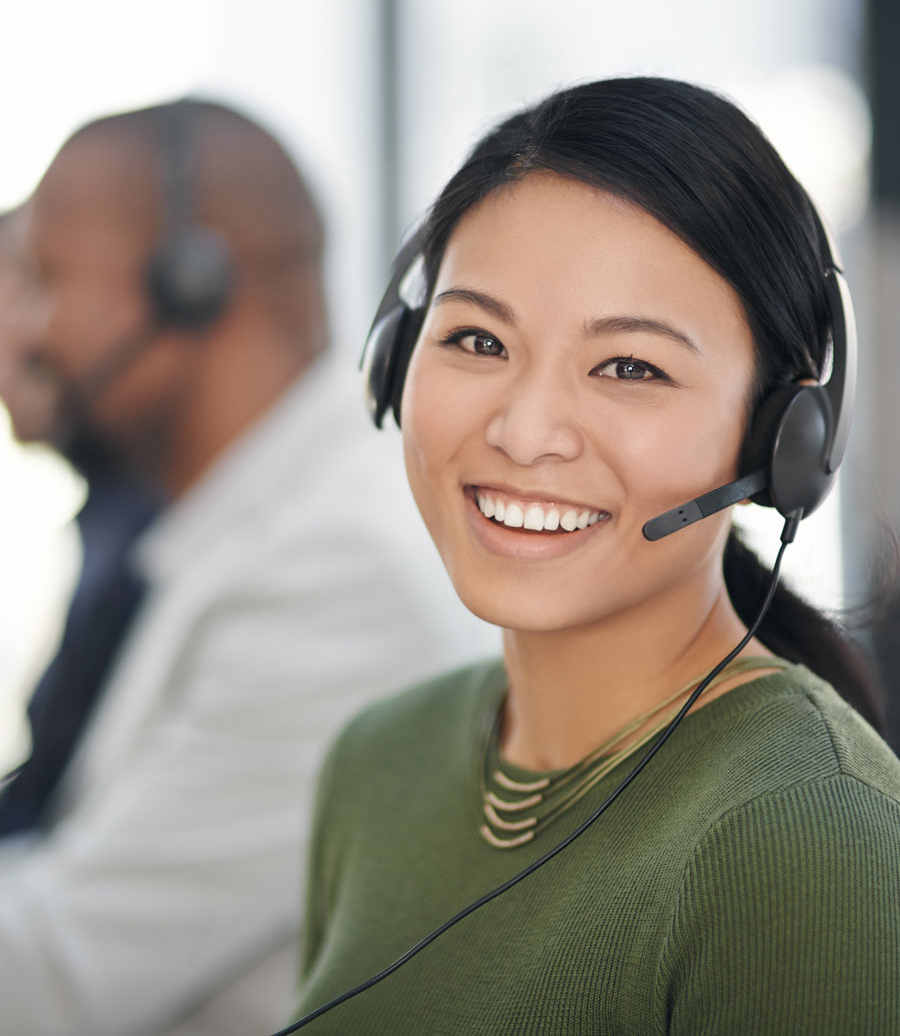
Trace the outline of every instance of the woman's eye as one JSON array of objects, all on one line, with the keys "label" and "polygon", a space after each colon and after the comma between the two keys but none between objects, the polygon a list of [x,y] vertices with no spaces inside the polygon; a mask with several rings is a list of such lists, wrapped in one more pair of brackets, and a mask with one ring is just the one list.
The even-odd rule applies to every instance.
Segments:
[{"label": "woman's eye", "polygon": [[662,372],[648,364],[632,358],[616,358],[597,367],[594,372],[602,376],[625,381],[643,381],[666,380]]},{"label": "woman's eye", "polygon": [[489,334],[472,330],[461,330],[449,334],[442,340],[443,344],[456,346],[466,352],[483,356],[502,357],[506,356],[506,349],[498,339]]}]

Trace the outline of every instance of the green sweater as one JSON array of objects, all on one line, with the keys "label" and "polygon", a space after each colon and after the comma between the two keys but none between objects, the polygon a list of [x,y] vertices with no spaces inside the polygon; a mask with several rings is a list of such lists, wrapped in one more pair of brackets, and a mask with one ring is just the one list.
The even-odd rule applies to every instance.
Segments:
[{"label": "green sweater", "polygon": [[[348,1036],[651,1034],[900,1034],[900,761],[831,688],[800,666],[746,683],[689,715],[633,785],[590,830],[542,869],[444,934],[397,973],[308,1026],[302,1032]],[[373,975],[454,913],[541,855],[594,809],[634,765],[630,758],[531,843],[513,850],[495,849],[480,838],[479,740],[506,676],[494,663],[451,674],[370,709],[351,723],[332,750],[322,774],[310,869],[304,979],[298,1016]]]}]

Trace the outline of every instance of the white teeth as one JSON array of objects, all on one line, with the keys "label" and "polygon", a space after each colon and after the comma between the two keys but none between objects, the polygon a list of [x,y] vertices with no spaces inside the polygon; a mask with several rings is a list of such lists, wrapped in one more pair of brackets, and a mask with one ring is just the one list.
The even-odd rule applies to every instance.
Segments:
[{"label": "white teeth", "polygon": [[522,508],[517,503],[510,503],[506,508],[505,515],[502,522],[508,527],[515,528],[521,528],[524,523],[524,516]]},{"label": "white teeth", "polygon": [[560,517],[560,524],[563,529],[570,532],[575,530],[577,526],[577,512],[573,509],[569,509]]},{"label": "white teeth", "polygon": [[511,528],[522,528],[532,531],[555,531],[561,528],[567,532],[584,529],[599,522],[601,512],[571,508],[562,511],[556,506],[550,507],[545,511],[543,506],[539,504],[522,505],[513,501],[507,502],[500,498],[496,498],[485,492],[480,491],[476,492],[476,503],[483,515]]},{"label": "white teeth", "polygon": [[531,505],[525,510],[524,521],[524,528],[529,530],[540,531],[546,527],[546,522],[542,507],[538,505]]}]

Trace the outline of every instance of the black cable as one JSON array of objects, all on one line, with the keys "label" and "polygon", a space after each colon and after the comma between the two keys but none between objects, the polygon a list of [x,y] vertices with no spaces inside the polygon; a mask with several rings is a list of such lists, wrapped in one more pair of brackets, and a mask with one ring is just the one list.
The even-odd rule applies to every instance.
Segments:
[{"label": "black cable", "polygon": [[516,885],[565,849],[592,825],[633,781],[662,746],[712,680],[740,653],[755,634],[769,608],[777,586],[782,557],[788,544],[793,541],[801,515],[797,514],[787,518],[781,536],[781,544],[773,566],[771,581],[762,605],[754,621],[741,640],[707,675],[692,693],[677,714],[634,768],[587,819],[564,839],[527,867],[462,910],[427,935],[399,958],[371,978],[310,1012],[291,1025],[276,1032],[271,1036],[289,1036],[334,1008],[372,987],[393,973],[449,929],[481,907]]}]

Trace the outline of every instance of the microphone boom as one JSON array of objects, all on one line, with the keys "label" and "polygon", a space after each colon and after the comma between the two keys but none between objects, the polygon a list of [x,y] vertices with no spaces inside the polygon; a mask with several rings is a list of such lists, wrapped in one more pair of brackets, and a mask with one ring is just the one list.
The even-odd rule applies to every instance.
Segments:
[{"label": "microphone boom", "polygon": [[651,541],[656,541],[699,520],[750,497],[768,487],[768,473],[764,470],[759,470],[727,484],[654,518],[645,523],[642,530],[644,537]]}]

